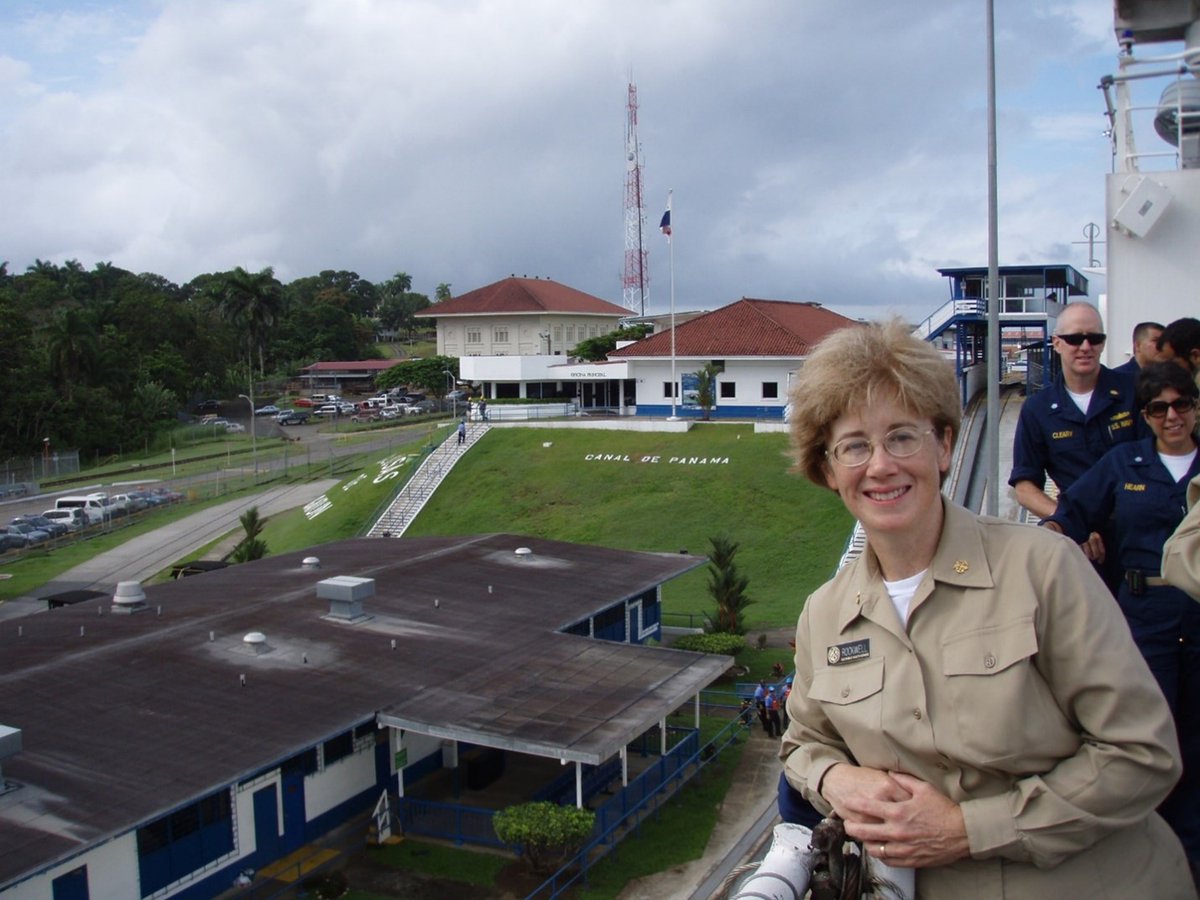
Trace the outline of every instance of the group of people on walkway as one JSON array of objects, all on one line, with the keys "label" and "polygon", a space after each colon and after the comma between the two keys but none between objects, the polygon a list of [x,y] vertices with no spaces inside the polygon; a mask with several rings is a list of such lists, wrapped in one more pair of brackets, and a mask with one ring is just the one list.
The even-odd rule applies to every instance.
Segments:
[{"label": "group of people on walkway", "polygon": [[[782,742],[781,815],[806,824],[833,811],[870,856],[916,871],[919,898],[1195,897],[1199,857],[1200,685],[1200,513],[1185,514],[1189,481],[1199,495],[1196,423],[1200,320],[1181,320],[1157,331],[1134,376],[1105,369],[1098,359],[1107,337],[1094,307],[1070,303],[1057,320],[1051,344],[1062,362],[1063,378],[1026,402],[1017,431],[1012,480],[1019,501],[1047,524],[1044,529],[974,514],[946,500],[941,491],[961,423],[959,387],[952,366],[899,321],[843,329],[829,336],[810,355],[791,389],[791,439],[798,472],[836,493],[867,534],[866,550],[805,601],[796,631],[796,669]],[[1044,490],[1047,474],[1058,488],[1055,499]]]}]

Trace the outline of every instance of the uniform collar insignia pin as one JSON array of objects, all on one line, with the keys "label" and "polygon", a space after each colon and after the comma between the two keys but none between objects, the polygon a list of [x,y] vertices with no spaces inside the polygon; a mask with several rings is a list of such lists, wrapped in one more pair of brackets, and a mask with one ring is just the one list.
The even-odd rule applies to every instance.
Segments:
[{"label": "uniform collar insignia pin", "polygon": [[953,569],[958,574],[965,574],[969,569],[969,564],[967,561],[959,559],[953,565]]}]

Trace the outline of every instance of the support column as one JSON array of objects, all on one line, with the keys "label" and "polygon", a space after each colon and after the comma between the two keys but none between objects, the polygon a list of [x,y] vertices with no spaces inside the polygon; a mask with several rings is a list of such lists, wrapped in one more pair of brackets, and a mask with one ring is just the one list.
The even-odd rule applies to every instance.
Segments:
[{"label": "support column", "polygon": [[403,753],[405,749],[403,743],[403,733],[399,728],[389,727],[391,739],[392,762],[395,769],[397,792],[398,797],[404,798],[404,784],[403,773],[404,765],[396,764],[402,760],[407,761]]},{"label": "support column", "polygon": [[619,754],[621,762],[622,780],[623,787],[628,787],[628,760],[627,747],[622,745]]},{"label": "support column", "polygon": [[700,723],[701,697],[699,691],[694,698],[694,716],[695,728],[699,731]]},{"label": "support column", "polygon": [[575,765],[576,783],[576,804],[579,809],[583,809],[583,785],[582,766],[581,762],[576,761]]},{"label": "support column", "polygon": [[661,746],[660,751],[660,755],[665,757],[667,750],[667,721],[665,718],[659,721],[660,733],[660,742]]}]

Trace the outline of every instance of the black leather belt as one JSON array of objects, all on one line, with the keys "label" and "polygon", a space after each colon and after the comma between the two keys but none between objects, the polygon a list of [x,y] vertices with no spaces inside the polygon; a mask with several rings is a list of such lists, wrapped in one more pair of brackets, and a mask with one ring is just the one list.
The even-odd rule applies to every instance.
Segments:
[{"label": "black leather belt", "polygon": [[1145,570],[1131,570],[1125,570],[1123,579],[1130,589],[1130,593],[1135,596],[1145,595],[1147,587],[1164,586],[1169,583],[1161,576],[1148,574]]}]

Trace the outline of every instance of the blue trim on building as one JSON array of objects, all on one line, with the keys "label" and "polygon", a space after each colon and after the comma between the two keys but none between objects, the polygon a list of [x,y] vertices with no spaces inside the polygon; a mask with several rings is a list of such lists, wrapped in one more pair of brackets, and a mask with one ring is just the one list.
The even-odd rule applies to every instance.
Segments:
[{"label": "blue trim on building", "polygon": [[[710,419],[757,419],[782,420],[785,406],[720,405],[710,409]],[[672,411],[669,404],[649,404],[637,403],[636,415],[660,418],[669,417]],[[678,406],[675,409],[675,415],[681,419],[703,420],[703,413],[699,408]]]}]

